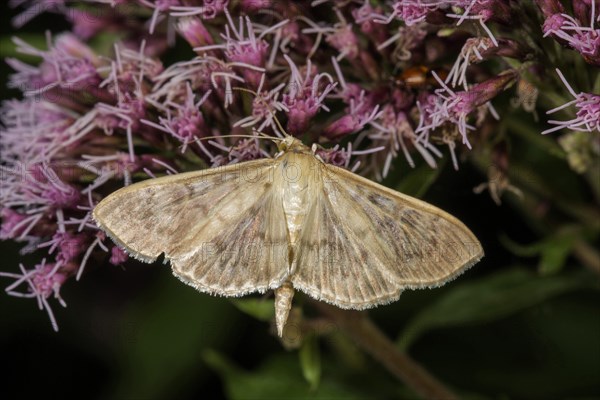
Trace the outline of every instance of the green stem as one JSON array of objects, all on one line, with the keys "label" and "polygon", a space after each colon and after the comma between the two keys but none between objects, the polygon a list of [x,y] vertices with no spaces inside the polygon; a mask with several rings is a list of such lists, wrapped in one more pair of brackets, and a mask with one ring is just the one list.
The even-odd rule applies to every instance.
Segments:
[{"label": "green stem", "polygon": [[586,267],[593,272],[600,275],[600,253],[594,248],[584,241],[580,240],[575,243],[573,251],[576,258]]},{"label": "green stem", "polygon": [[458,399],[458,396],[451,391],[408,355],[400,351],[396,346],[368,317],[366,312],[343,310],[325,303],[311,300],[311,304],[337,324],[341,331],[355,341],[357,345],[379,362],[391,373],[404,383],[420,396],[425,399],[448,400]]},{"label": "green stem", "polygon": [[[511,179],[518,187],[523,188],[541,197],[553,202],[555,206],[567,215],[579,221],[585,226],[591,227],[593,229],[598,229],[598,222],[600,219],[600,214],[596,207],[590,207],[584,204],[573,204],[552,194],[539,185],[531,184],[534,182],[539,182],[539,179],[522,179],[526,174],[511,174],[509,169],[509,175]],[[522,215],[528,220],[530,227],[540,235],[546,235],[551,227],[539,220],[531,217],[535,212],[536,201],[530,201],[533,199],[525,192],[524,197],[518,200],[510,201],[511,205],[519,210]],[[574,255],[584,267],[597,274],[600,274],[600,253],[583,240],[579,240],[574,244],[573,253]],[[474,166],[480,170],[482,174],[486,173],[487,165],[490,165],[490,160],[482,153],[477,154],[473,153],[471,160]]]},{"label": "green stem", "polygon": [[[592,229],[598,229],[600,225],[600,210],[594,206],[569,200],[565,196],[550,189],[534,170],[527,165],[513,161],[508,171],[509,180],[520,188],[527,190],[536,196],[551,201],[558,210]],[[520,123],[510,119],[505,122],[505,128],[512,133],[520,137],[557,158],[564,159],[565,155],[563,150],[553,141],[541,135],[532,125]],[[483,174],[487,174],[487,169],[492,163],[490,154],[484,151],[472,152],[471,160],[474,164]]]}]

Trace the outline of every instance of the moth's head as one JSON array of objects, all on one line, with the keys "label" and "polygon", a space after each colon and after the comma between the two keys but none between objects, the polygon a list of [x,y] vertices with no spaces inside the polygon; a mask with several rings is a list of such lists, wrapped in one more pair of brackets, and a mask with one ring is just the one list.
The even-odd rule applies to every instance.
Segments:
[{"label": "moth's head", "polygon": [[298,152],[304,152],[308,150],[308,149],[301,141],[294,137],[290,135],[286,135],[286,137],[278,143],[278,150],[282,152],[287,152],[291,151]]}]

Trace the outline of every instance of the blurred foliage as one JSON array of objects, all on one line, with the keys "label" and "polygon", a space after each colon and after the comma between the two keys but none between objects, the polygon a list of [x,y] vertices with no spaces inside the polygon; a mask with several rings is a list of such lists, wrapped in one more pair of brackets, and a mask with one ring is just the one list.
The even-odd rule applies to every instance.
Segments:
[{"label": "blurred foliage", "polygon": [[440,298],[434,303],[424,308],[413,318],[409,321],[406,327],[399,337],[399,345],[405,350],[419,337],[428,330],[441,327],[464,326],[497,320],[516,313],[568,291],[590,287],[587,275],[574,274],[552,277],[539,277],[523,268],[510,268],[498,272],[483,279],[459,284],[450,292]]},{"label": "blurred foliage", "polygon": [[122,378],[115,390],[115,398],[166,398],[172,393],[173,387],[180,389],[193,380],[201,366],[199,356],[205,346],[212,346],[225,343],[229,335],[222,330],[232,323],[229,303],[207,296],[199,296],[195,290],[189,287],[184,287],[175,279],[160,281],[166,285],[157,289],[161,296],[157,296],[148,291],[127,307],[122,317],[124,322],[118,328],[119,341],[126,345],[119,354],[118,360]]},{"label": "blurred foliage", "polygon": [[[246,371],[240,368],[216,352],[208,351],[204,355],[204,361],[220,374],[224,380],[228,398],[233,400],[242,399],[302,399],[306,398],[319,399],[364,399],[372,396],[372,391],[359,384],[349,385],[342,373],[338,372],[328,375],[321,383],[318,388],[313,388],[300,378],[302,373],[297,362],[297,357],[292,354],[279,354],[273,356],[266,362],[253,371]],[[330,363],[329,367],[336,366]]]},{"label": "blurred foliage", "polygon": [[321,363],[318,339],[313,333],[304,339],[302,346],[299,351],[300,363],[304,377],[310,385],[310,390],[316,390],[319,385],[321,376]]},{"label": "blurred foliage", "polygon": [[442,161],[437,169],[433,169],[423,162],[413,170],[404,171],[401,177],[393,177],[395,182],[399,182],[395,185],[394,189],[400,192],[414,197],[421,198],[423,197],[429,188],[436,180],[445,165],[445,161]]},{"label": "blurred foliage", "polygon": [[274,313],[274,301],[271,299],[265,299],[246,298],[242,299],[234,299],[230,301],[241,311],[244,312],[261,321],[271,321],[273,317]]},{"label": "blurred foliage", "polygon": [[522,257],[527,257],[540,256],[538,267],[539,272],[544,275],[556,273],[562,269],[566,262],[568,257],[572,250],[576,240],[581,237],[580,233],[572,229],[557,230],[555,234],[540,241],[529,245],[520,245],[514,242],[502,234],[499,238],[502,244],[513,253]]}]

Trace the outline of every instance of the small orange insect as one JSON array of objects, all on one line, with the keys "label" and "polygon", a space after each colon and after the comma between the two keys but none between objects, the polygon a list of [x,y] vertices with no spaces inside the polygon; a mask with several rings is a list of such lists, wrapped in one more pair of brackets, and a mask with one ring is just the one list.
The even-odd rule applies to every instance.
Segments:
[{"label": "small orange insect", "polygon": [[433,75],[434,71],[443,82],[448,77],[448,71],[443,68],[439,68],[431,69],[423,65],[413,66],[405,69],[395,78],[395,82],[398,86],[402,86],[417,89],[422,89],[428,87],[441,87]]}]

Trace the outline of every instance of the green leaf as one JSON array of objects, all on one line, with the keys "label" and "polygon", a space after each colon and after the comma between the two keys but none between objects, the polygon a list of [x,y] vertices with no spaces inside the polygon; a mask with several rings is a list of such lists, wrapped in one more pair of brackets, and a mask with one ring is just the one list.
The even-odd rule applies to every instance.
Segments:
[{"label": "green leaf", "polygon": [[455,287],[444,295],[437,301],[426,308],[410,321],[398,339],[399,346],[405,350],[420,336],[427,331],[436,328],[456,326],[486,322],[506,317],[555,296],[587,285],[586,281],[580,275],[539,276],[523,269],[517,268],[511,268],[474,282],[464,283]]},{"label": "green leaf", "polygon": [[522,257],[532,257],[536,256],[540,254],[540,248],[539,241],[533,244],[527,245],[523,245],[518,243],[514,241],[504,234],[499,234],[499,242],[508,250],[515,255]]},{"label": "green leaf", "polygon": [[300,363],[304,377],[310,385],[311,390],[315,390],[318,388],[321,375],[321,365],[319,344],[316,335],[311,334],[305,338],[299,352]]},{"label": "green leaf", "polygon": [[557,230],[554,234],[547,237],[540,241],[527,245],[522,245],[513,241],[505,235],[500,236],[500,242],[510,251],[514,254],[523,257],[528,257],[541,256],[538,266],[540,273],[544,275],[553,274],[559,272],[563,267],[577,240],[581,239],[581,232],[576,226],[568,226]]},{"label": "green leaf", "polygon": [[431,168],[428,164],[424,163],[404,175],[400,181],[396,186],[395,189],[400,192],[417,198],[421,198],[435,181],[439,175],[444,166],[443,160],[440,160],[440,163],[437,168]]},{"label": "green leaf", "polygon": [[125,314],[121,327],[121,347],[117,349],[120,381],[113,394],[112,398],[133,398],[156,399],[179,397],[172,393],[173,386],[182,390],[197,383],[199,369],[202,365],[201,354],[204,348],[217,346],[227,342],[229,337],[240,334],[232,329],[234,310],[226,300],[201,293],[173,278],[165,269],[165,277],[158,284],[148,288],[145,296],[140,296]]},{"label": "green leaf", "polygon": [[576,240],[575,236],[556,235],[542,242],[541,257],[538,267],[539,272],[544,275],[554,274],[560,271],[564,266],[568,257],[572,250]]},{"label": "green leaf", "polygon": [[114,32],[104,31],[93,37],[88,44],[94,51],[97,54],[108,56],[111,56],[114,52],[114,44],[119,42],[126,37],[126,34],[122,32]]},{"label": "green leaf", "polygon": [[239,310],[261,321],[271,321],[274,317],[274,303],[273,299],[266,299],[247,298],[243,299],[234,299],[230,300]]},{"label": "green leaf", "polygon": [[597,73],[596,78],[593,84],[592,93],[600,93],[600,74],[598,74]]},{"label": "green leaf", "polygon": [[[30,55],[17,52],[17,48],[12,39],[14,35],[2,35],[0,38],[0,58],[12,57],[24,62],[29,63],[36,64],[42,61],[40,57]],[[23,32],[18,34],[17,36],[24,41],[34,47],[43,50],[47,49],[45,35],[42,33],[27,33]]]},{"label": "green leaf", "polygon": [[[517,135],[525,140],[530,144],[542,150],[548,154],[560,159],[564,159],[566,155],[563,149],[549,136],[540,135],[541,130],[539,125],[527,122],[522,118],[510,118],[506,120],[506,126],[509,131]],[[509,171],[514,168],[510,167]]]},{"label": "green leaf", "polygon": [[318,388],[312,391],[302,376],[295,354],[291,353],[280,353],[273,356],[257,368],[251,371],[243,370],[222,355],[211,349],[203,353],[203,360],[221,376],[224,382],[226,397],[231,400],[262,399],[307,399],[321,400],[341,399],[348,400],[372,398],[373,392],[359,386],[361,382],[354,383],[351,379],[339,377],[339,366],[328,362],[328,369],[331,373],[324,376]]}]

